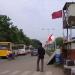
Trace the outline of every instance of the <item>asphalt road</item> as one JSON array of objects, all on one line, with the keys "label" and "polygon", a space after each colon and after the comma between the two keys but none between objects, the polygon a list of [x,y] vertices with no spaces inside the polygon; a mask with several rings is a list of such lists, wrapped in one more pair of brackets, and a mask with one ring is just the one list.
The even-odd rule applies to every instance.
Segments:
[{"label": "asphalt road", "polygon": [[19,56],[15,58],[17,59],[13,60],[9,60],[5,59],[0,60],[0,75],[64,75],[62,69],[58,68],[53,65],[47,65],[47,62],[49,58],[46,54],[45,59],[44,68],[44,72],[37,72],[36,69],[36,65],[37,57],[36,56],[26,55],[24,56]]}]

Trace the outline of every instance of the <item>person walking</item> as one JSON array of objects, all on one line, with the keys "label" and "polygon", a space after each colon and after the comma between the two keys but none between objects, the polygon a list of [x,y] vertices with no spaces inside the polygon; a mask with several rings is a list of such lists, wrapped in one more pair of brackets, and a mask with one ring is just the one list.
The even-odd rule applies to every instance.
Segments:
[{"label": "person walking", "polygon": [[37,71],[40,71],[39,64],[40,60],[41,62],[41,72],[43,72],[44,66],[44,60],[45,50],[42,46],[42,44],[41,42],[38,49],[38,53],[37,62]]}]

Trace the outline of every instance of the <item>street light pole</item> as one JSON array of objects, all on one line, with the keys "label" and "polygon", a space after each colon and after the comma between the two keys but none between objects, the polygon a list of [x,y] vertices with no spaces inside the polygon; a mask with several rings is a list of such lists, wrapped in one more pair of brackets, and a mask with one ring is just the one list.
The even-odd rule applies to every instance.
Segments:
[{"label": "street light pole", "polygon": [[[47,36],[51,35],[50,34],[49,30],[51,29],[48,28],[43,28],[40,30],[47,30]],[[47,40],[46,39],[46,44],[47,44]],[[48,46],[47,46],[47,50],[48,50]]]}]

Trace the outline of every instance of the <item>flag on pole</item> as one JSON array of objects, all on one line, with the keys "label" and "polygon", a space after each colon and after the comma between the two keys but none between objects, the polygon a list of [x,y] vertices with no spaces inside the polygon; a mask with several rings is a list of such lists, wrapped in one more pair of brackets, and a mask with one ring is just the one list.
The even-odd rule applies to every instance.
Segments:
[{"label": "flag on pole", "polygon": [[52,35],[52,33],[48,38],[48,42],[52,41],[52,37],[51,39]]},{"label": "flag on pole", "polygon": [[60,11],[53,12],[52,15],[52,19],[61,18],[62,16],[62,10],[58,10]]},{"label": "flag on pole", "polygon": [[50,34],[46,43],[48,44],[52,43],[55,39],[54,35],[52,33],[51,36]]}]

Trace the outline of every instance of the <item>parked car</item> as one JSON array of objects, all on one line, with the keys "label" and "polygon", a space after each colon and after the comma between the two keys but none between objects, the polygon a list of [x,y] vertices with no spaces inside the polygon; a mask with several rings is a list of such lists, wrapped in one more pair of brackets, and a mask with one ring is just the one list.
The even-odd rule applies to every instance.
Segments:
[{"label": "parked car", "polygon": [[38,49],[35,49],[31,50],[31,56],[37,56],[38,54]]}]

